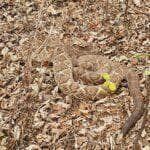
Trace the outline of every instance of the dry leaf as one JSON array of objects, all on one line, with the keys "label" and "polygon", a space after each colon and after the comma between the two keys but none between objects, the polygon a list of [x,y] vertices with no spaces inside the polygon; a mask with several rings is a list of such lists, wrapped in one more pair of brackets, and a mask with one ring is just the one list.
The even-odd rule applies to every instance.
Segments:
[{"label": "dry leaf", "polygon": [[133,0],[133,2],[136,6],[140,7],[141,5],[141,0]]}]

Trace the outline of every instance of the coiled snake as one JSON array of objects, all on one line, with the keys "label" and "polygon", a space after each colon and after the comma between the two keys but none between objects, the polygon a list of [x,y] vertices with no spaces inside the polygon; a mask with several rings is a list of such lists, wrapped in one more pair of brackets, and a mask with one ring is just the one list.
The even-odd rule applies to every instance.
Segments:
[{"label": "coiled snake", "polygon": [[84,99],[89,100],[93,100],[102,98],[112,94],[112,91],[107,87],[103,85],[104,81],[102,77],[102,73],[109,73],[110,75],[110,80],[111,82],[116,84],[116,87],[118,87],[122,79],[125,78],[127,79],[130,93],[133,98],[135,107],[135,109],[131,115],[127,120],[122,128],[122,132],[124,136],[125,136],[141,117],[143,113],[143,97],[140,90],[139,85],[139,78],[137,74],[126,67],[117,62],[114,62],[103,56],[99,55],[86,55],[80,56],[77,60],[75,64],[73,64],[71,59],[69,55],[65,52],[62,50],[58,50],[54,52],[53,63],[54,77],[57,84],[60,89],[64,94],[72,96],[76,98]]}]

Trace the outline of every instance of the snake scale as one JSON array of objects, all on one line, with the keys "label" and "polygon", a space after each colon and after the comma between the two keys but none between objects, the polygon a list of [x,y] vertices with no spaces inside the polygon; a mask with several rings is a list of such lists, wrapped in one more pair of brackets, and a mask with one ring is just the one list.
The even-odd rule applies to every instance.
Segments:
[{"label": "snake scale", "polygon": [[122,128],[122,132],[124,136],[125,136],[141,117],[143,114],[144,107],[143,104],[143,97],[139,87],[139,78],[137,74],[133,71],[132,71],[125,66],[117,62],[112,61],[109,59],[103,56],[99,55],[85,55],[81,56],[76,60],[75,64],[73,64],[70,56],[64,51],[59,49],[54,52],[53,62],[53,66],[54,76],[56,82],[61,91],[65,94],[77,98],[87,100],[94,100],[106,97],[112,93],[109,88],[105,86],[102,84],[104,81],[101,75],[103,72],[109,73],[111,82],[115,83],[117,88],[118,87],[122,79],[126,78],[128,82],[128,85],[130,93],[133,98],[135,108],[131,115],[126,121]]}]

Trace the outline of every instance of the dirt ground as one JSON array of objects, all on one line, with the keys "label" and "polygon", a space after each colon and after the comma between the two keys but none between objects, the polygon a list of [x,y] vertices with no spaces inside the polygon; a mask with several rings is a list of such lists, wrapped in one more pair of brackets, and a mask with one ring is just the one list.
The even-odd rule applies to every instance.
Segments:
[{"label": "dirt ground", "polygon": [[[129,92],[126,81],[122,82],[116,94],[97,101],[88,101],[75,99],[63,94],[59,89],[54,79],[52,59],[53,57],[53,51],[59,47],[64,49],[69,53],[72,58],[85,54],[96,54],[103,55],[113,60],[118,61],[135,70],[140,77],[140,87],[144,96],[145,92],[145,78],[144,71],[149,68],[150,60],[149,61],[150,50],[149,52],[150,43],[149,39],[150,35],[150,2],[147,0],[44,0],[28,0],[30,1],[22,0],[0,0],[0,150],[89,150],[128,150],[133,149],[134,141],[142,123],[143,117],[138,122],[125,138],[122,138],[121,128],[125,121],[134,109],[133,104],[133,100]],[[150,130],[147,121],[138,143],[135,149],[150,150]]]}]

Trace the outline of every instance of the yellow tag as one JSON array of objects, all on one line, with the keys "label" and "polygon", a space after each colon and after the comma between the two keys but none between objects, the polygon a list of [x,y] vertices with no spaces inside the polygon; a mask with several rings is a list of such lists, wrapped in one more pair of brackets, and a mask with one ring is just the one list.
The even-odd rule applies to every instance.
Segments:
[{"label": "yellow tag", "polygon": [[106,80],[103,84],[103,86],[108,87],[109,87],[110,81]]},{"label": "yellow tag", "polygon": [[108,87],[106,88],[110,88],[108,89],[113,92],[116,91],[116,84],[112,82],[108,81],[105,81],[103,84],[103,86]]},{"label": "yellow tag", "polygon": [[116,84],[112,82],[109,82],[109,88],[112,92],[116,91]]},{"label": "yellow tag", "polygon": [[102,77],[106,80],[103,84],[104,87],[109,88],[109,90],[113,92],[116,91],[117,88],[115,83],[111,82],[110,79],[110,75],[107,73],[102,73]]},{"label": "yellow tag", "polygon": [[102,73],[102,75],[103,79],[108,80],[110,80],[110,75],[107,73]]}]

